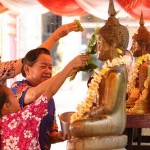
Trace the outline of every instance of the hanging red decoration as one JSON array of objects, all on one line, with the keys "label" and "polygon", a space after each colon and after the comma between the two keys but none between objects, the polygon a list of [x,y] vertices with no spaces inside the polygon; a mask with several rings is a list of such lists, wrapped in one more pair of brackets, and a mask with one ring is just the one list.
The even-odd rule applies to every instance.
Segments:
[{"label": "hanging red decoration", "polygon": [[149,9],[150,5],[150,1],[148,0],[131,0],[133,1],[129,0],[116,0],[125,11],[129,13],[132,17],[139,19],[141,14],[141,12],[142,10],[143,14],[144,19],[150,20],[150,14],[149,16],[150,12],[150,7]]},{"label": "hanging red decoration", "polygon": [[0,3],[0,13],[2,13],[8,10],[9,9],[5,7],[5,6]]},{"label": "hanging red decoration", "polygon": [[87,15],[87,12],[84,11],[75,1],[76,0],[38,0],[41,4],[50,10],[50,12],[51,12],[57,15],[62,16],[82,16]]},{"label": "hanging red decoration", "polygon": [[146,7],[150,8],[150,1],[148,0],[144,0],[144,2],[143,2],[145,6],[148,6]]},{"label": "hanging red decoration", "polygon": [[35,11],[34,12],[41,14],[48,12],[48,8],[47,10],[43,5],[42,6],[40,2],[37,1],[39,0],[0,0],[1,4],[2,4],[10,10],[21,13],[26,13],[33,12],[33,10],[37,10]]}]

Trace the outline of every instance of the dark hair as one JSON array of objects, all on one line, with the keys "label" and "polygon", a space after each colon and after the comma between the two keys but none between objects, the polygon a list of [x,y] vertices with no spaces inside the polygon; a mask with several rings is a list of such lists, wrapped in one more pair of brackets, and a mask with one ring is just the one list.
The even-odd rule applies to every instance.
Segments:
[{"label": "dark hair", "polygon": [[[0,119],[2,116],[1,112],[2,110],[3,106],[7,101],[8,103],[8,95],[7,91],[9,88],[4,85],[0,85]],[[1,137],[1,133],[0,136],[0,150],[1,150],[1,143],[2,145],[1,141],[2,143]],[[1,131],[1,126],[0,128],[0,133]]]},{"label": "dark hair", "polygon": [[38,58],[40,54],[46,54],[51,56],[49,50],[48,50],[45,48],[35,48],[37,49],[30,50],[25,56],[22,60],[22,65],[23,63],[22,70],[21,71],[23,76],[26,77],[26,75],[24,69],[24,65],[27,64],[28,66],[32,66],[36,63]]},{"label": "dark hair", "polygon": [[3,106],[7,101],[8,103],[8,95],[7,91],[9,88],[4,85],[0,85],[0,117],[2,117],[1,111],[3,107]]}]

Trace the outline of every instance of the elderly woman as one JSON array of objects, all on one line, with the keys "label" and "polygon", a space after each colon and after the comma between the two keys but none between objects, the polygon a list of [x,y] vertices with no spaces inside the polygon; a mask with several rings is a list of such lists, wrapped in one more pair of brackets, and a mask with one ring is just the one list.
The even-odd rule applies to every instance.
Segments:
[{"label": "elderly woman", "polygon": [[[11,87],[11,88],[13,92],[16,96],[17,97],[21,107],[22,108],[27,105],[31,103],[34,99],[37,99],[40,94],[46,89],[48,85],[45,85],[40,88],[39,89],[40,84],[52,77],[52,59],[50,54],[48,50],[44,48],[38,48],[28,52],[24,58],[23,61],[22,75],[26,78],[26,80],[18,81],[14,83]],[[62,135],[61,132],[58,132],[58,128],[56,123],[55,112],[55,104],[53,98],[48,104],[48,113],[42,120],[40,125],[40,129],[39,140],[41,147],[42,150],[49,150],[52,143],[54,143],[62,141],[65,139]],[[86,61],[89,56],[85,56],[85,59],[83,59],[83,66],[85,61]]]}]

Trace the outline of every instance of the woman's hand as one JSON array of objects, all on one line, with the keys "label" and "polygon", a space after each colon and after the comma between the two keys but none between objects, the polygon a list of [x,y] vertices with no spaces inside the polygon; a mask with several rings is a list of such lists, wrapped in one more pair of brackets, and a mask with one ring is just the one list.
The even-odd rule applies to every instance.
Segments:
[{"label": "woman's hand", "polygon": [[51,142],[52,143],[54,143],[63,142],[63,141],[71,139],[71,137],[67,135],[63,135],[62,132],[58,131],[60,132],[55,131],[53,132],[51,132],[49,136],[50,136]]},{"label": "woman's hand", "polygon": [[68,24],[62,25],[55,30],[49,37],[46,41],[42,43],[39,47],[42,47],[48,49],[50,51],[52,50],[54,46],[59,40],[61,38],[65,36],[69,33],[73,31],[77,32],[79,31],[83,31],[83,28],[78,20],[74,20],[74,22]]},{"label": "woman's hand", "polygon": [[83,28],[78,20],[74,20],[74,22],[72,23],[66,24],[61,26],[56,29],[53,35],[56,41],[57,41],[61,38],[65,36],[69,33],[73,31],[78,32],[79,31],[83,31]]},{"label": "woman's hand", "polygon": [[82,55],[83,54],[76,56],[71,62],[70,61],[66,67],[69,69],[70,69],[70,73],[69,76],[73,75],[73,74],[78,72],[84,68],[87,64],[88,59],[89,60],[91,56],[90,55],[86,55],[84,54]]}]

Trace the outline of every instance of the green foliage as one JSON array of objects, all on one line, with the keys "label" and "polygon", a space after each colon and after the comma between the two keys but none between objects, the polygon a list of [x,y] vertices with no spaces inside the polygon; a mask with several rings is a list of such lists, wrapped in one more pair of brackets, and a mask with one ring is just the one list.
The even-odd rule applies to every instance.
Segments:
[{"label": "green foliage", "polygon": [[82,71],[89,72],[91,72],[99,66],[95,65],[97,64],[91,63],[87,65],[86,65],[84,69],[82,69]]},{"label": "green foliage", "polygon": [[97,36],[99,32],[100,29],[101,28],[97,27],[91,37],[88,42],[88,45],[86,53],[89,54],[95,54],[96,52],[96,48]]},{"label": "green foliage", "polygon": [[[98,67],[97,65],[93,63],[93,56],[96,52],[96,48],[97,34],[99,33],[99,29],[101,28],[97,27],[95,30],[95,31],[92,35],[88,42],[87,51],[84,53],[92,55],[91,60],[90,58],[87,62],[87,64],[84,69],[80,70],[86,72],[91,72]],[[70,81],[74,79],[76,77],[77,73],[75,74],[74,74],[70,77]]]},{"label": "green foliage", "polygon": [[84,30],[82,26],[79,21],[80,20],[76,20],[75,18],[74,23],[76,23],[79,30],[79,31],[83,32]]},{"label": "green foliage", "polygon": [[75,73],[70,77],[70,81],[73,80],[74,80],[75,76],[76,78],[77,73]]}]

